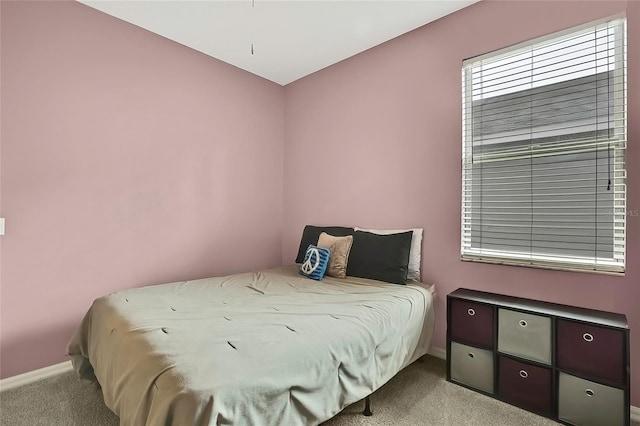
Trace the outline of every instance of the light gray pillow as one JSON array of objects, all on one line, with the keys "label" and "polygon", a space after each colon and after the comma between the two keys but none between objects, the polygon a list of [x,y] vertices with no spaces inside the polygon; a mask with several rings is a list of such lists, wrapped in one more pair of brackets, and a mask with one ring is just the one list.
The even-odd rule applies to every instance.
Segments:
[{"label": "light gray pillow", "polygon": [[347,262],[353,241],[353,236],[349,235],[349,236],[338,237],[330,235],[325,232],[322,232],[319,237],[317,246],[323,248],[328,248],[331,252],[327,269],[326,274],[333,277],[342,278],[346,277]]}]

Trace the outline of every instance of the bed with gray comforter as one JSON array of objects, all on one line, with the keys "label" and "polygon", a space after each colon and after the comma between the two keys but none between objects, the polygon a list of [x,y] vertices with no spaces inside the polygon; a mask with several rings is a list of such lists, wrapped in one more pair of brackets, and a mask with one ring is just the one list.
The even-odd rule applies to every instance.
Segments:
[{"label": "bed with gray comforter", "polygon": [[117,292],[95,300],[71,340],[68,348],[75,370],[84,378],[95,380],[101,385],[106,405],[120,416],[121,425],[315,425],[331,418],[345,407],[366,397],[385,383],[403,368],[427,352],[434,326],[433,297],[430,287],[420,284],[399,285],[358,278],[339,279],[328,277],[318,282],[299,276],[296,265],[257,272],[144,287]]}]

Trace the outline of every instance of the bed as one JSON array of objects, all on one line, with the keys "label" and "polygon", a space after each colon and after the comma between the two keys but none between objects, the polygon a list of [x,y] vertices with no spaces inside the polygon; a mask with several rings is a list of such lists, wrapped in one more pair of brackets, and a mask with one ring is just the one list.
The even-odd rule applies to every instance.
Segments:
[{"label": "bed", "polygon": [[95,300],[71,340],[68,348],[74,368],[84,378],[98,381],[102,389],[106,405],[121,417],[121,425],[212,425],[216,424],[267,425],[314,425],[329,419],[345,407],[370,395],[403,368],[428,351],[434,324],[432,288],[420,283],[399,285],[361,278],[340,279],[327,277],[318,282],[300,276],[297,264],[251,273],[151,286],[121,291]]}]

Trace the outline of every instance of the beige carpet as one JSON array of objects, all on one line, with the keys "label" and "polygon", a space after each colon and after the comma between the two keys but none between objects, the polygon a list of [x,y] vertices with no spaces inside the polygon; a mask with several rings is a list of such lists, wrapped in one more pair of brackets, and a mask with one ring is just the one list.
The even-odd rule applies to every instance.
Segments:
[{"label": "beige carpet", "polygon": [[[366,417],[361,414],[364,402],[354,404],[327,422],[325,426],[433,425],[478,425],[482,426],[507,425],[525,426],[534,425],[557,425],[557,423],[445,381],[445,361],[427,356],[401,372],[372,396],[373,417]],[[0,426],[118,426],[118,418],[104,405],[100,391],[94,384],[78,379],[74,372],[70,372],[28,385],[0,393]]]}]

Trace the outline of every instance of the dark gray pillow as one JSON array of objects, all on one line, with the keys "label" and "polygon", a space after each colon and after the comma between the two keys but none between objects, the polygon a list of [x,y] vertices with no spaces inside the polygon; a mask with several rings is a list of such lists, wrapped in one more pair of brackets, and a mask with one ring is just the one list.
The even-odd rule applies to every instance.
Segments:
[{"label": "dark gray pillow", "polygon": [[409,257],[413,232],[411,231],[396,234],[380,235],[362,231],[355,231],[347,266],[347,275],[357,277],[373,279],[398,284],[405,284],[407,278]]},{"label": "dark gray pillow", "polygon": [[307,225],[304,229],[295,263],[303,263],[307,249],[309,245],[317,245],[319,237],[322,232],[325,232],[330,235],[338,237],[353,235],[354,231],[354,228],[336,226],[322,227]]}]

